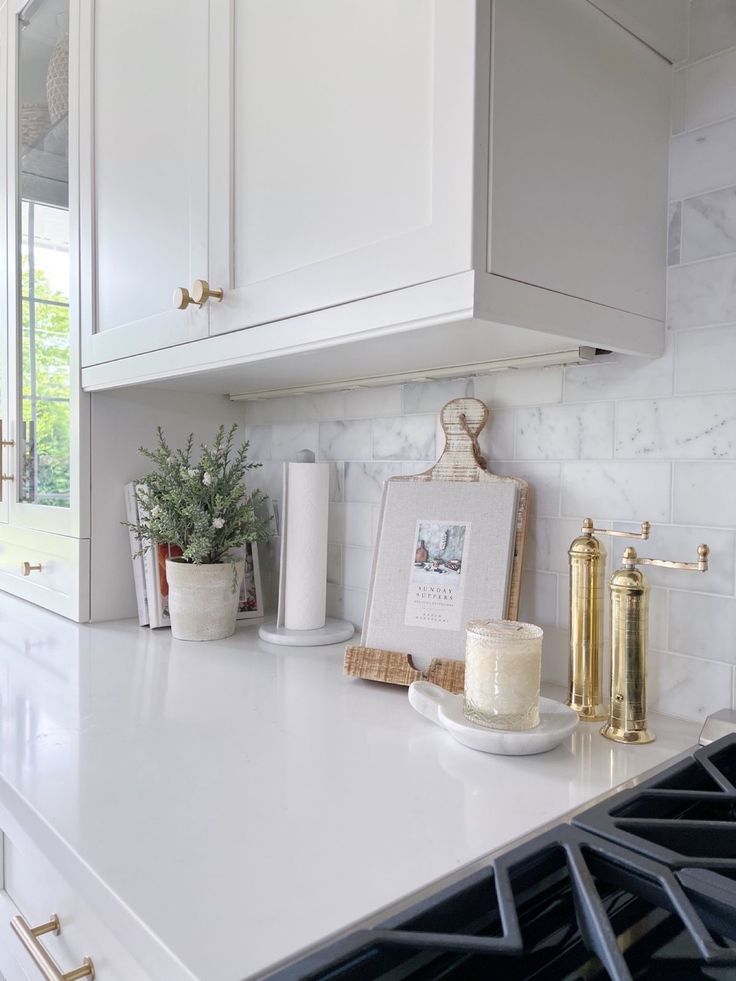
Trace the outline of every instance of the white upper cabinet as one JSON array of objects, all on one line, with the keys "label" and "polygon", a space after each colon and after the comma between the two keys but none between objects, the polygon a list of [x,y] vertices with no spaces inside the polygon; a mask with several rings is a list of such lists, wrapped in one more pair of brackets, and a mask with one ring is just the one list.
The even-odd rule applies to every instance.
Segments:
[{"label": "white upper cabinet", "polygon": [[81,111],[82,281],[89,286],[82,312],[83,363],[97,363],[172,345],[208,335],[207,312],[192,305],[186,310],[174,310],[171,296],[176,287],[189,287],[195,278],[206,278],[208,261],[208,2],[201,0],[81,0]]},{"label": "white upper cabinet", "polygon": [[[83,384],[90,391],[186,376],[190,388],[243,395],[447,373],[459,374],[518,359],[574,360],[580,346],[656,356],[663,351],[670,63],[587,0],[156,0],[83,0],[82,48],[89,63],[81,94],[91,102],[81,132],[83,223],[86,233],[82,282],[90,294],[83,310]],[[183,286],[203,301],[175,311],[170,295]],[[194,291],[196,280],[208,281],[214,295]]]},{"label": "white upper cabinet", "polygon": [[475,3],[471,0],[269,0],[236,0],[212,4],[210,277],[214,285],[225,287],[225,302],[209,306],[213,334],[274,321],[461,272],[471,267],[472,165]]}]

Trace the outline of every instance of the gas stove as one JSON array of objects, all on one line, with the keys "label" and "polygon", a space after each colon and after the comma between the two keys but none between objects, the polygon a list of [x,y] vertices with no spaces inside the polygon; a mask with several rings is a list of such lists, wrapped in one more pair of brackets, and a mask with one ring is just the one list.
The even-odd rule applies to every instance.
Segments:
[{"label": "gas stove", "polygon": [[467,979],[596,981],[646,979],[734,981],[736,977],[736,735],[727,735],[692,753],[632,789],[621,791],[575,816],[570,824],[562,824],[499,856],[488,865],[374,926],[355,932],[270,975],[271,981],[423,981],[427,979]]}]

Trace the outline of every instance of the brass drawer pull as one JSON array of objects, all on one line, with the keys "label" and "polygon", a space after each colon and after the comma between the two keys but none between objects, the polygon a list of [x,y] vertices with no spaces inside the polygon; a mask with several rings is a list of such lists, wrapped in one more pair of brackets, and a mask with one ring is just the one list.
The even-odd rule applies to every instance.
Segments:
[{"label": "brass drawer pull", "polygon": [[62,972],[52,957],[44,948],[38,938],[48,933],[59,935],[61,931],[59,919],[56,914],[52,914],[51,919],[46,923],[34,928],[30,927],[22,915],[15,915],[10,922],[11,927],[18,937],[46,981],[79,981],[84,978],[95,979],[95,970],[92,960],[88,957],[84,957],[82,966],[66,973]]},{"label": "brass drawer pull", "polygon": [[[0,463],[2,459],[2,447],[15,447],[15,440],[5,440],[3,433],[3,420],[0,418]],[[5,474],[2,470],[2,466],[0,465],[0,501],[3,501],[3,485],[6,481],[11,482],[14,480],[14,476],[10,474]]]},{"label": "brass drawer pull", "polygon": [[4,447],[5,446],[11,447],[15,446],[15,440],[8,440],[4,439],[3,434],[3,422],[0,418],[0,446]]},{"label": "brass drawer pull", "polygon": [[32,564],[27,561],[24,561],[22,567],[22,573],[24,577],[30,576],[31,573],[37,571],[39,572],[42,571],[42,563]]}]

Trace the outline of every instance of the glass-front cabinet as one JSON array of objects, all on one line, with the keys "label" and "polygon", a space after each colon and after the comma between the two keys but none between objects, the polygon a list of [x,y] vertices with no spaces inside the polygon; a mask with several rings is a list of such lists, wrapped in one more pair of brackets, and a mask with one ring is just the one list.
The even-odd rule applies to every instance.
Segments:
[{"label": "glass-front cabinet", "polygon": [[76,75],[73,66],[78,21],[77,0],[0,0],[0,227],[8,237],[0,253],[0,428],[2,441],[0,479],[0,589],[77,620],[90,619],[90,415],[88,397],[79,392],[78,296],[79,292],[78,238],[79,234]]},{"label": "glass-front cabinet", "polygon": [[3,481],[3,497],[9,501],[9,519],[12,524],[69,534],[79,534],[79,472],[71,463],[78,455],[80,405],[76,392],[76,325],[78,264],[75,257],[77,236],[73,216],[76,211],[73,145],[74,114],[70,90],[70,0],[12,0],[7,22],[10,102],[8,117],[8,274],[9,426],[9,470]]},{"label": "glass-front cabinet", "polygon": [[[9,508],[9,499],[12,493],[12,446],[6,446],[6,442],[12,442],[9,438],[9,417],[7,357],[8,343],[7,292],[7,249],[0,246],[0,525],[7,523]],[[7,100],[0,96],[0,229],[7,229],[6,171]],[[8,73],[8,35],[7,12],[4,5],[0,5],[0,88],[5,91],[4,83]]]}]

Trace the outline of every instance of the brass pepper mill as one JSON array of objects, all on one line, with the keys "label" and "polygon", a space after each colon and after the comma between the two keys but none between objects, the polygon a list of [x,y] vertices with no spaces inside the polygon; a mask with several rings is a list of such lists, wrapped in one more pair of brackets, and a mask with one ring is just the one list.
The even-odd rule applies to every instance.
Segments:
[{"label": "brass pepper mill", "polygon": [[651,742],[656,737],[647,729],[646,710],[646,659],[648,643],[648,623],[649,585],[643,573],[637,569],[636,565],[649,565],[667,568],[705,572],[708,568],[709,546],[701,543],[698,547],[698,561],[689,563],[639,557],[632,546],[624,550],[621,568],[615,571],[610,581],[611,605],[611,695],[608,721],[601,730],[602,735],[617,742],[642,744]]},{"label": "brass pepper mill", "polygon": [[607,717],[603,695],[603,617],[605,550],[594,534],[615,537],[633,537],[647,540],[651,527],[649,522],[642,522],[640,534],[594,528],[591,518],[584,518],[581,535],[572,542],[568,552],[570,572],[570,640],[568,694],[566,704],[575,710],[582,721],[601,721]]}]

